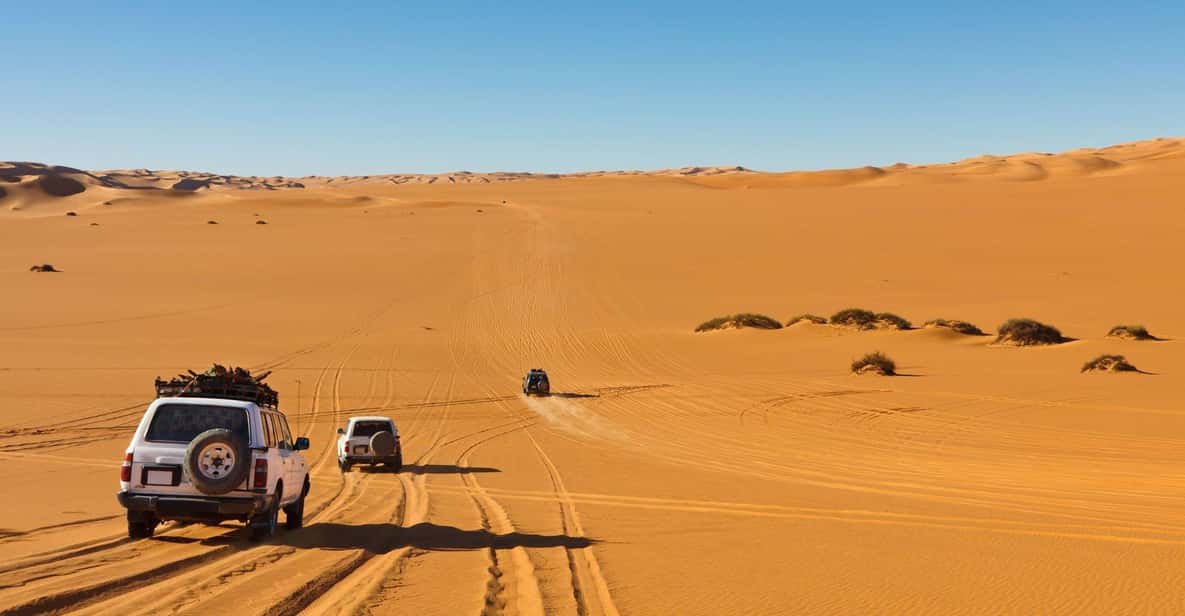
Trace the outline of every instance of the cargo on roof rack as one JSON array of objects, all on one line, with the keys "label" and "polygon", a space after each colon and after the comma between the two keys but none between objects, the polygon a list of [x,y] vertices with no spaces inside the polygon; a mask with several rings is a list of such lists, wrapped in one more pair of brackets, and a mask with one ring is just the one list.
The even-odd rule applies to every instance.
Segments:
[{"label": "cargo on roof rack", "polygon": [[278,407],[278,393],[263,381],[270,375],[270,371],[259,375],[252,375],[248,370],[237,367],[226,367],[215,363],[210,369],[202,373],[190,371],[168,380],[158,377],[154,380],[157,397],[200,397],[230,399],[246,401],[273,408]]}]

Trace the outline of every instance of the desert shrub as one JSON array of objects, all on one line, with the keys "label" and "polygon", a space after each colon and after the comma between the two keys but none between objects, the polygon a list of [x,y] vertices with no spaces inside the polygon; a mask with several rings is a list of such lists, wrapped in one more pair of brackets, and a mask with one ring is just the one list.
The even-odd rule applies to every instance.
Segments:
[{"label": "desert shrub", "polygon": [[790,318],[785,325],[788,327],[802,321],[806,321],[815,324],[823,324],[827,323],[827,319],[818,315],[810,314],[803,314]]},{"label": "desert shrub", "polygon": [[31,272],[58,272],[62,271],[57,269],[51,264],[41,264],[37,265],[33,265],[30,269]]},{"label": "desert shrub", "polygon": [[876,314],[867,310],[855,308],[848,308],[837,312],[832,315],[829,321],[831,324],[862,329],[870,329],[875,327],[876,318]]},{"label": "desert shrub", "polygon": [[211,225],[215,225],[220,224],[215,220],[208,220],[206,224]]},{"label": "desert shrub", "polygon": [[876,323],[878,327],[883,327],[889,329],[907,330],[912,329],[912,324],[907,320],[893,313],[878,313],[876,316]]},{"label": "desert shrub", "polygon": [[261,220],[254,221],[256,225],[264,225],[268,224],[267,221],[261,219]]},{"label": "desert shrub", "polygon": [[782,329],[781,323],[774,319],[765,315],[750,313],[739,313],[732,315],[715,318],[700,324],[695,331],[699,332],[723,329],[741,328],[745,327],[761,329]]},{"label": "desert shrub", "polygon": [[1058,329],[1031,319],[1019,318],[1008,320],[998,328],[997,344],[1007,344],[1021,346],[1057,344],[1067,341]]},{"label": "desert shrub", "polygon": [[875,329],[879,328],[890,329],[911,329],[911,322],[893,313],[875,313],[867,310],[855,308],[850,308],[839,311],[832,315],[829,322],[835,325],[860,329]]},{"label": "desert shrub", "polygon": [[64,214],[68,217],[74,217],[78,216],[77,212],[73,211],[69,211]]},{"label": "desert shrub", "polygon": [[958,320],[938,319],[925,322],[924,327],[939,327],[948,328],[961,334],[981,336],[986,334],[980,328],[968,322]]},{"label": "desert shrub", "polygon": [[1139,370],[1135,366],[1129,363],[1123,355],[1105,354],[1097,357],[1085,363],[1080,372],[1134,372]]},{"label": "desert shrub", "polygon": [[887,376],[894,376],[896,373],[896,367],[895,362],[882,352],[876,351],[865,355],[859,359],[853,361],[851,365],[851,371],[857,374],[874,373]]},{"label": "desert shrub", "polygon": [[1147,329],[1141,325],[1117,325],[1110,329],[1107,335],[1109,337],[1137,340],[1156,340],[1157,338],[1149,333]]}]

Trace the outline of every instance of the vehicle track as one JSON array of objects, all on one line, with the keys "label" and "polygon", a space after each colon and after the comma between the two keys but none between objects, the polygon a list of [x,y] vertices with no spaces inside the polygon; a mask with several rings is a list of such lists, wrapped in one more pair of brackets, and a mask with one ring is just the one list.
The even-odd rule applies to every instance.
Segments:
[{"label": "vehicle track", "polygon": [[[66,606],[76,609],[177,577],[183,573],[206,564],[215,562],[243,549],[243,545],[235,537],[240,529],[236,528],[228,533],[223,527],[174,526],[158,532],[157,539],[133,542],[117,535],[99,540],[72,550],[60,550],[23,561],[17,566],[6,571],[5,584],[0,586],[0,603],[6,602],[3,591],[7,589],[22,589],[30,585],[39,586],[33,598],[22,601],[18,599],[0,613],[40,613],[56,611]],[[344,495],[340,488],[330,499],[306,515],[313,522]],[[108,569],[122,572],[128,562],[135,562],[142,559],[161,563],[132,571],[109,574]],[[348,360],[348,356],[338,366],[338,373]],[[356,497],[355,491],[350,491],[346,498]]]},{"label": "vehicle track", "polygon": [[[343,475],[344,490],[328,506],[315,515],[305,529],[283,535],[280,540],[294,545],[275,545],[251,555],[248,559],[240,558],[233,568],[223,571],[220,563],[187,573],[184,581],[169,580],[164,586],[172,592],[153,589],[151,596],[118,598],[119,608],[127,612],[131,603],[137,613],[152,613],[228,609],[240,612],[267,614],[296,614],[372,558],[382,541],[376,537],[372,544],[330,553],[328,562],[324,550],[300,548],[302,539],[312,536],[313,546],[320,539],[334,541],[318,524],[330,523],[346,525],[383,523],[399,519],[407,512],[415,516],[427,509],[403,494],[397,499],[388,499],[388,487],[397,482],[392,475],[366,472],[355,472]],[[244,601],[236,590],[260,584],[272,587],[293,587],[281,599],[262,604]],[[331,394],[336,414],[341,401],[341,384]],[[93,613],[102,613],[108,606],[96,605]],[[435,382],[426,395],[431,397]]]}]

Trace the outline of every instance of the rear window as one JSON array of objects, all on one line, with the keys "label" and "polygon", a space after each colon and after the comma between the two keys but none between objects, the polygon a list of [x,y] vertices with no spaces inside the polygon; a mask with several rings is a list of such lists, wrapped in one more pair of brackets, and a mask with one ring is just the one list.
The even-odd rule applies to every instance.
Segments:
[{"label": "rear window", "polygon": [[201,433],[211,429],[220,428],[228,429],[242,438],[245,442],[249,442],[247,415],[244,409],[230,407],[183,404],[164,404],[157,408],[147,432],[146,439],[150,441],[188,443]]},{"label": "rear window", "polygon": [[352,436],[359,437],[369,437],[378,432],[385,431],[391,431],[391,424],[387,422],[377,421],[364,421],[355,423]]}]

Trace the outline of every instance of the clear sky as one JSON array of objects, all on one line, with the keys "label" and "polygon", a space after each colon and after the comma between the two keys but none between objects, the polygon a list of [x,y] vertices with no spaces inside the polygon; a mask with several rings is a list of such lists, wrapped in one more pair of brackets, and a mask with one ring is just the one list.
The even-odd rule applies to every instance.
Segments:
[{"label": "clear sky", "polygon": [[29,160],[92,168],[179,168],[241,174],[284,175],[503,170],[563,171],[729,164],[772,170],[944,161],[987,153],[1062,149],[1185,134],[1185,2],[963,2],[581,3],[267,2],[79,2],[64,0],[5,6],[0,14],[0,160]]}]

